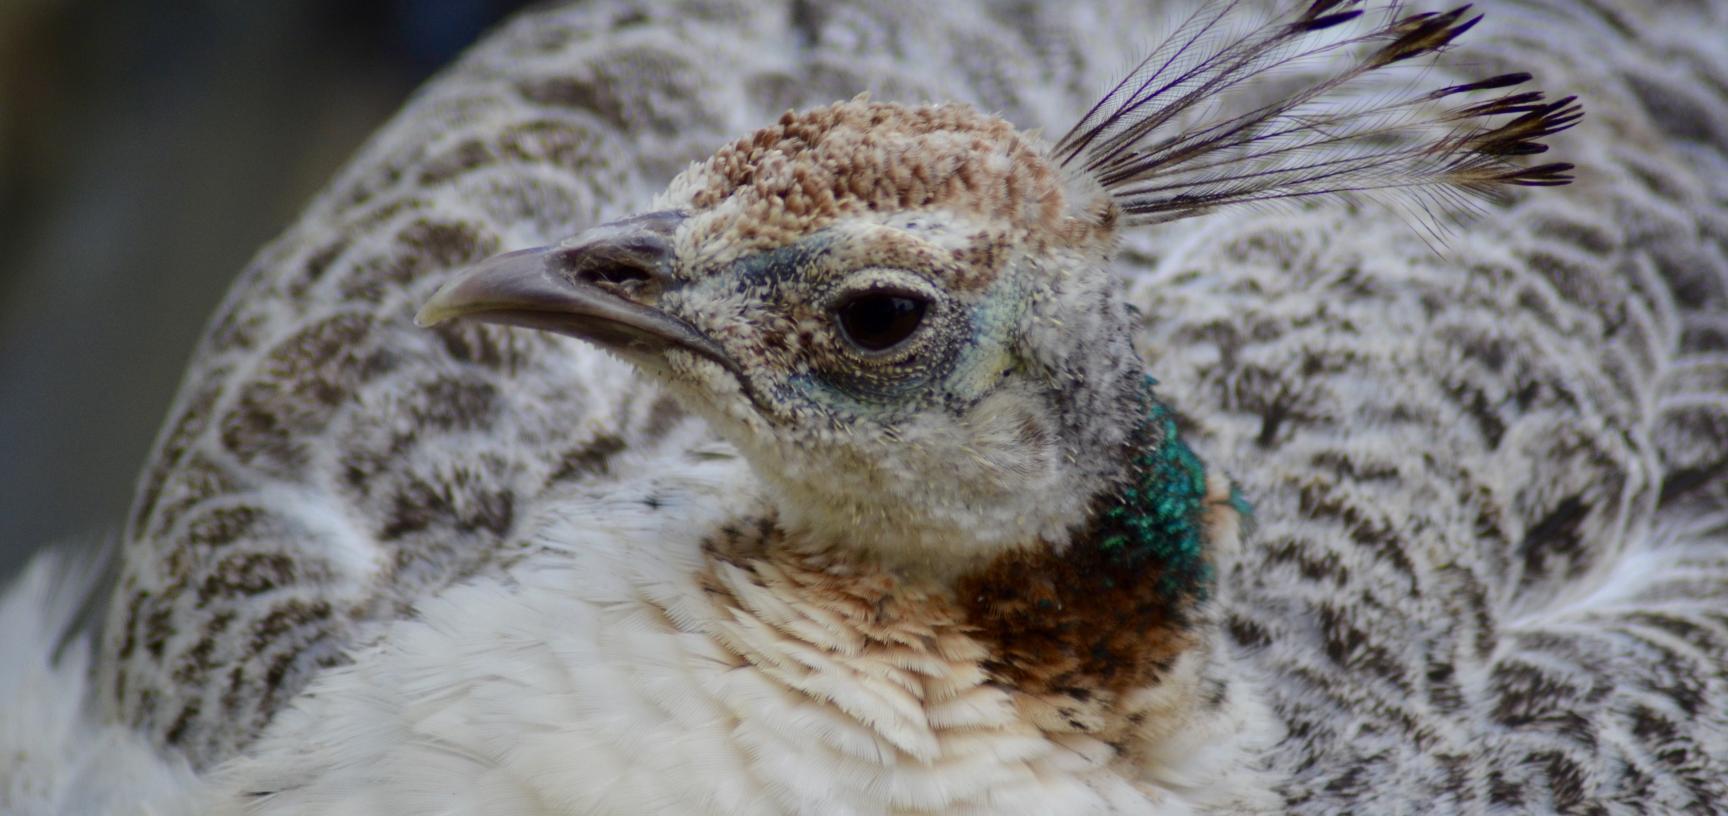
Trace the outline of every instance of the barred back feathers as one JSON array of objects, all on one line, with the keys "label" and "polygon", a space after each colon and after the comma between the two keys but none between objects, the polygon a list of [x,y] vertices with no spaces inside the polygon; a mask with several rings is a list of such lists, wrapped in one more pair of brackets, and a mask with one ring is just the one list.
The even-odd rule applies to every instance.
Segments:
[{"label": "barred back feathers", "polygon": [[[1202,630],[1218,637],[1214,663],[1177,637],[1163,644],[1165,688],[1197,689],[1217,719],[1135,759],[1166,771],[1240,769],[1245,791],[1271,780],[1270,811],[1310,814],[1375,811],[1711,812],[1728,799],[1723,481],[1728,290],[1728,112],[1719,42],[1728,4],[1490,2],[1490,22],[1459,38],[1472,17],[1315,2],[1239,27],[1251,4],[1211,4],[1047,157],[1087,191],[1128,222],[1228,207],[1229,216],[1120,232],[1133,336],[1194,453],[1238,478],[1256,506],[1259,532],[1219,558]],[[825,653],[864,675],[958,695],[928,732],[896,704],[874,708],[893,740],[882,743],[821,708],[737,731],[796,770],[835,760],[854,783],[882,751],[1043,745],[973,740],[965,728],[1004,714],[971,672],[944,598],[828,579],[831,562],[763,559],[778,531],[724,521],[753,479],[706,428],[622,365],[581,344],[492,326],[416,329],[408,319],[456,267],[639,210],[678,170],[790,108],[807,111],[869,88],[881,100],[961,100],[1020,124],[1072,121],[1078,102],[1144,56],[1135,1],[1087,0],[1068,4],[707,2],[681,6],[595,0],[525,15],[432,83],[240,278],[197,355],[141,485],[97,666],[98,714],[193,762],[236,807],[328,805],[337,793],[408,794],[473,781],[440,802],[496,812],[546,801],[514,796],[509,779],[560,782],[577,806],[618,790],[663,803],[715,781],[689,767],[729,768],[694,724],[732,720],[711,694],[753,660],[795,676]],[[665,595],[698,562],[735,651],[705,651],[692,686],[625,671],[678,655],[690,609]],[[552,698],[580,713],[665,712],[651,728],[625,716],[594,766],[509,765],[548,738]],[[1590,124],[1564,136],[1565,155],[1589,170],[1564,194],[1483,198],[1477,190],[1560,183],[1570,172],[1534,158],[1537,143],[1575,121],[1576,109],[1521,90],[1525,70],[1556,87],[1589,88]],[[1035,721],[1068,737],[1042,760],[1063,773],[1113,755],[1087,729],[1121,727],[1091,700],[1047,698]],[[1442,256],[1410,246],[1407,222],[1464,204],[1494,210]],[[1413,208],[1256,211],[1325,192]],[[1148,694],[1133,713],[1175,723],[1191,697]],[[712,527],[719,561],[663,544]],[[914,772],[896,780],[908,798],[954,789]],[[1206,512],[1237,518],[1234,493],[1209,482]],[[706,805],[787,807],[727,788]],[[1062,696],[1059,661],[1040,659],[1033,680]],[[520,724],[504,738],[470,742],[477,721]],[[1286,734],[1259,749],[1227,738],[1258,729]],[[839,760],[788,735],[843,740]],[[1028,651],[1058,656],[1069,643],[1060,629]],[[1232,42],[1276,44],[1257,62]],[[891,660],[849,649],[903,646]],[[1038,569],[1006,572],[1042,590]],[[1138,92],[1146,101],[1100,130]],[[795,648],[819,635],[833,651]]]}]

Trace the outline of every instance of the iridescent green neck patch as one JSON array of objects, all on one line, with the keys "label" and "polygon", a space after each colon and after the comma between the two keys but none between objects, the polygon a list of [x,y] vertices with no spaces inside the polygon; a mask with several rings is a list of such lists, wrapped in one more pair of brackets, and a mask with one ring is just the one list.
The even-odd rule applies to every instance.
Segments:
[{"label": "iridescent green neck patch", "polygon": [[[1136,450],[1126,480],[1103,504],[1086,538],[1125,568],[1128,575],[1138,575],[1145,566],[1156,566],[1159,593],[1169,598],[1206,599],[1214,575],[1207,553],[1205,523],[1207,483],[1206,466],[1181,439],[1173,412],[1153,395],[1154,380],[1148,377],[1144,394],[1145,418],[1135,435]],[[1234,493],[1231,502],[1240,510],[1247,505]]]}]

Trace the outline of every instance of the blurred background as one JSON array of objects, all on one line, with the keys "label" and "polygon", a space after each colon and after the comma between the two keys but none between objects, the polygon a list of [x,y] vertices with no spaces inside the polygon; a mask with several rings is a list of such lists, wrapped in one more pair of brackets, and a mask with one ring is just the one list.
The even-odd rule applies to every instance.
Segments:
[{"label": "blurred background", "polygon": [[12,573],[35,547],[65,538],[118,532],[134,482],[202,327],[231,279],[419,84],[523,0],[0,0],[0,581]]}]

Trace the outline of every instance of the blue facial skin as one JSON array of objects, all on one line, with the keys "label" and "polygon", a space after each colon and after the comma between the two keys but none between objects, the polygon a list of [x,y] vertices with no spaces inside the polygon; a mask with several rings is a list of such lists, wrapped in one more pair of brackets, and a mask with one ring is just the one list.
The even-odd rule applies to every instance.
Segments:
[{"label": "blue facial skin", "polygon": [[727,277],[735,281],[735,291],[742,292],[748,289],[766,288],[771,297],[776,296],[785,281],[799,279],[804,270],[828,253],[833,237],[822,231],[810,237],[792,244],[738,258],[726,272]]},{"label": "blue facial skin", "polygon": [[[1008,333],[1005,304],[1013,301],[1004,293],[989,292],[979,308],[950,317],[930,329],[940,333],[922,342],[916,357],[874,371],[870,377],[847,371],[802,373],[789,380],[796,394],[845,417],[869,416],[888,421],[939,405],[952,414],[962,414],[989,392],[1013,366],[1002,338]],[[952,302],[932,304],[932,310],[957,308]]]},{"label": "blue facial skin", "polygon": [[[1020,302],[1013,282],[1003,279],[983,294],[978,307],[970,310],[946,296],[930,304],[925,330],[937,333],[921,340],[916,356],[888,365],[862,370],[806,370],[787,377],[781,397],[820,406],[841,419],[870,417],[891,422],[939,403],[953,413],[962,413],[986,393],[1010,367],[1004,340],[1019,317],[1016,305]],[[819,233],[798,243],[751,255],[737,261],[727,273],[737,291],[756,291],[771,301],[778,298],[782,287],[793,281],[808,280],[807,269],[830,252],[835,238],[829,233]],[[821,295],[806,295],[818,301]]]}]

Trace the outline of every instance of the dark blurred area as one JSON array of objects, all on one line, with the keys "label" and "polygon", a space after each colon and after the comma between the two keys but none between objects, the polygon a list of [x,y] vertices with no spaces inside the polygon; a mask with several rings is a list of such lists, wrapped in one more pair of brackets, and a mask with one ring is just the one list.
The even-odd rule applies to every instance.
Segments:
[{"label": "dark blurred area", "polygon": [[418,84],[524,1],[518,0],[166,0],[0,0],[0,577],[9,574],[37,547],[60,539],[118,532],[140,468],[202,327],[233,276],[260,247],[282,230],[317,189]]}]

